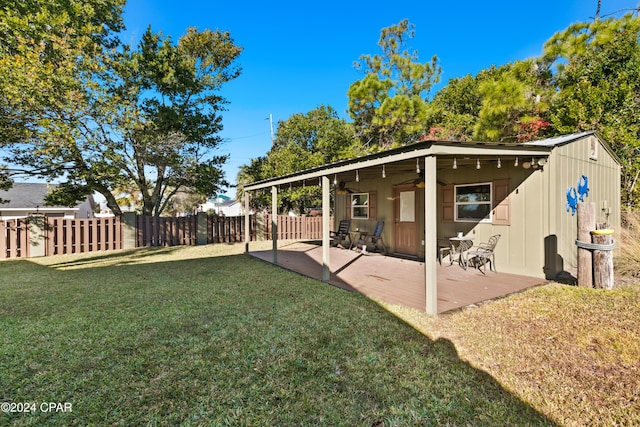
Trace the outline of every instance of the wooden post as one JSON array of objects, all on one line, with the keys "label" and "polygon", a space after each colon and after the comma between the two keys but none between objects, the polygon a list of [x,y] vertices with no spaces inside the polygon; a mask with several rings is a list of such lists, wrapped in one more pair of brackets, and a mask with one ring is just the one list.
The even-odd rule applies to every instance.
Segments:
[{"label": "wooden post", "polygon": [[330,264],[330,191],[330,185],[328,176],[323,176],[321,180],[322,188],[322,254],[323,259],[322,270],[322,282],[327,282],[331,279]]},{"label": "wooden post", "polygon": [[[594,288],[612,290],[614,283],[613,256],[613,250],[601,250],[597,249],[593,251],[594,275]],[[600,245],[611,245],[613,242],[613,230],[609,230],[607,224],[603,224],[599,224],[598,228],[599,229],[592,233],[592,243]]]},{"label": "wooden post", "polygon": [[278,224],[277,220],[278,216],[278,190],[277,186],[272,186],[271,192],[272,196],[272,212],[271,216],[272,232],[272,263],[277,265],[277,251],[278,229]]},{"label": "wooden post", "polygon": [[44,214],[29,214],[28,221],[28,236],[29,256],[34,257],[45,256],[46,254],[45,246],[46,236],[46,220]]},{"label": "wooden post", "polygon": [[[596,225],[595,203],[591,202],[579,202],[577,208],[577,225],[578,229],[577,236],[577,240],[584,243],[591,243],[591,236],[590,232],[594,230]],[[584,287],[593,288],[593,259],[591,250],[578,247],[578,285]]]}]

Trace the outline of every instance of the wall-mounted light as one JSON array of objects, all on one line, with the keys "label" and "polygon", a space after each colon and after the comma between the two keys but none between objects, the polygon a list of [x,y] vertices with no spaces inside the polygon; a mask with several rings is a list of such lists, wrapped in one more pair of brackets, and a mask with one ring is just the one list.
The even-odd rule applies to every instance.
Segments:
[{"label": "wall-mounted light", "polygon": [[500,157],[498,157],[497,166],[497,168],[501,168],[501,161]]},{"label": "wall-mounted light", "polygon": [[421,170],[420,169],[419,160],[420,159],[416,158],[416,173],[419,174],[420,174]]},{"label": "wall-mounted light", "polygon": [[359,172],[360,171],[356,170],[356,174],[355,179],[356,182],[359,182]]},{"label": "wall-mounted light", "polygon": [[385,164],[384,166],[383,164],[382,169],[382,178],[386,178]]},{"label": "wall-mounted light", "polygon": [[453,169],[457,169],[457,160],[454,156],[453,165]]},{"label": "wall-mounted light", "polygon": [[478,157],[477,160],[476,169],[480,169],[481,167],[480,162]]}]

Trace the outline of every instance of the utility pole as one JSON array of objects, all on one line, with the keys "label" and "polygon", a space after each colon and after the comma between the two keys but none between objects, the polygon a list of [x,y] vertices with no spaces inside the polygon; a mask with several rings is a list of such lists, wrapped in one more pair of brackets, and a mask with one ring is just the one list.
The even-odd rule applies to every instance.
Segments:
[{"label": "utility pole", "polygon": [[273,146],[275,142],[273,124],[273,119],[272,114],[269,115],[270,125],[270,129],[272,146]]}]

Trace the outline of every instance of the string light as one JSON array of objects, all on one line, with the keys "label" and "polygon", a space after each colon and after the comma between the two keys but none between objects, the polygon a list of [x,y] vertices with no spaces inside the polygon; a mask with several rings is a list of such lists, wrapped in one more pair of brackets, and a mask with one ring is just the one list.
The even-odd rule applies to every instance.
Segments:
[{"label": "string light", "polygon": [[420,174],[421,170],[420,169],[419,160],[420,159],[416,158],[416,173],[419,174]]},{"label": "string light", "polygon": [[515,158],[514,166],[517,167],[519,163],[518,161],[518,157]]},{"label": "string light", "polygon": [[334,174],[334,182],[333,180],[334,185],[337,185],[337,174]]},{"label": "string light", "polygon": [[497,168],[501,168],[501,161],[500,157],[498,157]]},{"label": "string light", "polygon": [[476,169],[480,169],[481,167],[480,162],[478,157],[477,160]]},{"label": "string light", "polygon": [[359,172],[360,171],[356,170],[356,174],[355,178],[356,182],[359,182]]},{"label": "string light", "polygon": [[384,166],[383,164],[382,169],[382,178],[386,178],[385,164]]},{"label": "string light", "polygon": [[453,165],[453,169],[457,169],[457,160],[454,156]]}]

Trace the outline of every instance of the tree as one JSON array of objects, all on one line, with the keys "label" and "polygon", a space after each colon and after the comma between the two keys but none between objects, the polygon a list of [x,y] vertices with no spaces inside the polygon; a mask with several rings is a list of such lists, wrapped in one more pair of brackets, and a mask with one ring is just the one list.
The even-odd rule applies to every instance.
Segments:
[{"label": "tree", "polygon": [[472,139],[474,126],[477,120],[482,100],[479,88],[482,72],[476,77],[470,75],[452,79],[440,90],[436,93],[433,99],[429,104],[427,120],[426,119],[427,138],[434,140],[447,140],[468,141]]},{"label": "tree", "polygon": [[[355,140],[352,126],[338,116],[335,110],[329,106],[320,106],[305,114],[299,113],[293,115],[286,120],[279,122],[273,147],[264,158],[252,159],[251,165],[243,166],[238,175],[239,192],[238,196],[240,199],[243,186],[248,183],[319,166],[342,159],[351,157],[360,150]],[[303,214],[306,207],[318,206],[322,194],[317,186],[311,185],[302,188],[290,189],[283,189],[278,201],[284,210],[293,210]],[[270,194],[255,194],[252,203],[254,207],[270,207]]]},{"label": "tree", "polygon": [[622,201],[630,209],[640,203],[640,123],[638,119],[640,112],[640,18],[631,14],[621,17],[571,25],[568,29],[553,36],[545,45],[545,57],[557,67],[555,81],[558,91],[552,106],[551,123],[556,132],[561,134],[594,129],[599,131],[620,158],[623,164],[622,179]]},{"label": "tree", "polygon": [[365,72],[365,77],[351,85],[347,93],[349,98],[349,112],[359,137],[370,151],[401,145],[411,142],[424,133],[424,126],[427,116],[427,100],[431,86],[439,80],[440,70],[435,55],[430,62],[419,63],[417,51],[406,50],[406,42],[414,36],[414,26],[406,19],[397,24],[383,29],[378,44],[382,50],[382,55],[363,55],[355,66]]},{"label": "tree", "polygon": [[494,141],[523,142],[539,138],[548,126],[547,118],[549,106],[549,100],[552,92],[550,84],[551,75],[548,64],[544,61],[538,60],[517,61],[500,67],[489,73],[488,78],[482,80],[478,88],[482,99],[477,121],[474,127],[474,140]]},{"label": "tree", "polygon": [[220,113],[226,101],[217,94],[222,84],[238,76],[241,70],[233,64],[241,51],[233,42],[228,32],[206,30],[201,32],[191,27],[177,44],[148,28],[136,50],[124,45],[96,57],[92,74],[85,78],[73,104],[47,112],[48,116],[38,121],[38,131],[27,139],[12,145],[14,161],[24,166],[27,171],[49,178],[64,176],[67,180],[50,195],[49,202],[71,204],[96,190],[104,196],[110,209],[118,215],[120,210],[113,192],[117,188],[132,186],[140,190],[143,214],[160,215],[169,204],[172,197],[178,191],[193,191],[208,197],[214,195],[226,184],[221,167],[227,156],[216,156],[211,153],[221,141],[218,133],[222,128]]},{"label": "tree", "polygon": [[[0,2],[0,110],[0,147],[37,136],[43,121],[50,120],[51,111],[63,111],[76,102],[81,90],[80,76],[90,72],[95,64],[91,59],[104,48],[113,46],[117,41],[115,34],[123,28],[121,15],[125,0],[108,0],[104,1],[88,0],[30,0],[5,2]],[[6,168],[0,168],[0,182],[10,183]]]}]

